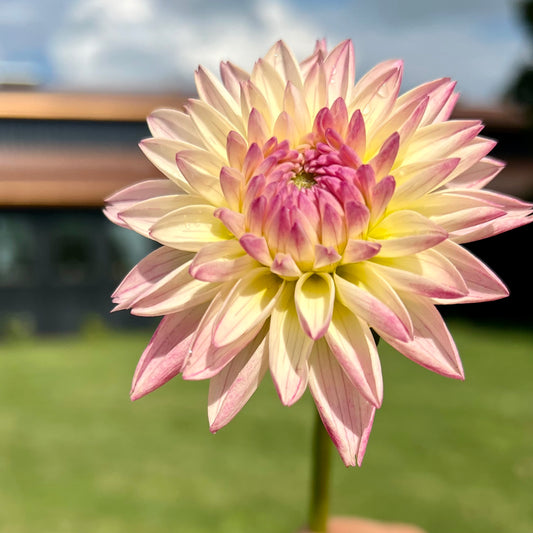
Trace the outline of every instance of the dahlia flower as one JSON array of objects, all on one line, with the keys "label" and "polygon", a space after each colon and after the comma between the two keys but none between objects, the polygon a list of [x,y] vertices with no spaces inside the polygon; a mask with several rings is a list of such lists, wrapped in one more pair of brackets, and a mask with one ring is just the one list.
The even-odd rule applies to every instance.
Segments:
[{"label": "dahlia flower", "polygon": [[184,110],[159,109],[147,118],[152,137],[141,142],[141,150],[166,177],[135,184],[109,197],[105,212],[112,221],[162,244],[130,271],[113,295],[116,310],[130,308],[134,315],[164,317],[137,365],[130,397],[137,400],[179,374],[188,380],[210,379],[208,406],[209,427],[214,433],[228,423],[248,400],[269,370],[283,405],[296,403],[308,386],[322,420],[345,465],[361,464],[375,413],[383,398],[382,375],[374,333],[411,360],[446,377],[464,379],[458,351],[435,305],[490,301],[509,294],[497,275],[460,245],[529,223],[530,204],[483,188],[504,168],[500,161],[486,157],[496,142],[478,135],[483,127],[478,120],[448,120],[457,98],[454,82],[447,78],[437,79],[399,95],[403,64],[398,59],[381,63],[356,82],[353,43],[345,40],[329,52],[320,40],[312,55],[299,64],[290,49],[280,40],[247,72],[227,61],[220,65],[221,81],[202,66],[195,72],[199,98],[189,100]]}]

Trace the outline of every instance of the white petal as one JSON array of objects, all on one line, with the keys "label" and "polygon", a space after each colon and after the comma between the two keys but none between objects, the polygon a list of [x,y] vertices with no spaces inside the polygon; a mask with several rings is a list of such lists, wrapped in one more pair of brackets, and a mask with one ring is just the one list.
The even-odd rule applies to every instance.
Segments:
[{"label": "white petal", "polygon": [[448,233],[441,227],[415,211],[401,210],[392,213],[382,219],[368,234],[368,239],[380,245],[379,257],[397,257],[417,253],[437,245],[448,237]]},{"label": "white petal", "polygon": [[152,238],[163,244],[183,250],[192,251],[199,251],[205,244],[231,239],[232,236],[221,221],[213,215],[214,207],[206,205],[190,205],[173,211],[159,220],[149,231]]},{"label": "white petal", "polygon": [[187,149],[194,149],[198,147],[174,140],[149,138],[140,142],[139,145],[144,154],[152,163],[158,169],[181,189],[190,194],[195,194],[195,192],[186,181],[178,168],[176,161],[176,155],[179,151]]},{"label": "white petal", "polygon": [[120,190],[105,199],[107,205],[103,213],[114,223],[123,227],[129,227],[120,217],[120,213],[124,210],[138,203],[151,198],[178,194],[182,191],[171,181],[164,178],[159,180],[149,180],[134,184]]},{"label": "white petal", "polygon": [[239,280],[234,286],[221,311],[213,332],[213,345],[220,347],[231,343],[256,325],[265,321],[270,314],[283,287],[284,281],[273,274],[266,268],[257,268]]},{"label": "white petal", "polygon": [[200,136],[206,145],[207,149],[225,159],[227,155],[226,148],[227,136],[230,131],[235,130],[235,126],[225,117],[208,104],[199,100],[191,99],[186,107],[189,114]]},{"label": "white petal", "polygon": [[305,332],[311,339],[316,340],[324,335],[328,329],[333,311],[333,307],[335,296],[335,286],[331,275],[326,273],[317,273],[309,272],[300,277],[296,284],[294,297],[298,316],[302,327]]},{"label": "white petal", "polygon": [[233,124],[236,130],[243,134],[245,133],[244,124],[240,112],[240,107],[228,91],[213,74],[203,67],[201,65],[195,73],[196,84],[200,98],[216,109],[220,113]]},{"label": "white petal", "polygon": [[286,283],[285,287],[272,311],[270,324],[269,343],[269,351],[270,369],[279,397],[284,405],[291,405],[299,399],[307,387],[308,367],[308,360],[313,344],[313,340],[305,334],[300,325],[294,302],[295,283]]},{"label": "white petal", "polygon": [[156,197],[137,203],[130,207],[120,212],[119,216],[130,228],[146,237],[151,238],[150,231],[151,227],[162,218],[171,212],[183,207],[190,205],[197,205],[206,202],[203,198],[193,196],[186,194],[174,195]]},{"label": "white petal", "polygon": [[203,141],[197,134],[193,123],[189,115],[181,111],[170,109],[157,109],[148,116],[147,121],[152,136],[156,138],[180,141],[203,148],[205,148]]}]

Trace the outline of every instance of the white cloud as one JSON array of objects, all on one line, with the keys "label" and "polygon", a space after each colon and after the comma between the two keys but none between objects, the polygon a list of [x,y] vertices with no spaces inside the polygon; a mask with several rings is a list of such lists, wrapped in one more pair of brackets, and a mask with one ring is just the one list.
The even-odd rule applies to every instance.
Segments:
[{"label": "white cloud", "polygon": [[[437,3],[420,0],[380,0],[356,3],[345,0],[333,0],[327,4],[312,0],[255,0],[251,1],[173,0],[74,0],[62,4],[64,13],[51,14],[58,25],[48,36],[50,61],[54,70],[56,87],[92,90],[192,90],[193,70],[201,63],[216,72],[220,60],[228,59],[247,69],[279,38],[285,39],[301,59],[309,54],[316,38],[327,37],[330,45],[348,37],[353,39],[356,47],[359,75],[383,59],[401,56],[405,61],[405,89],[435,77],[448,76],[457,79],[465,100],[492,101],[503,91],[526,54],[528,43],[517,21],[514,3],[507,0],[451,0]],[[59,0],[53,0],[57,8]]]},{"label": "white cloud", "polygon": [[[125,89],[140,90],[175,89],[191,83],[194,70],[200,63],[215,71],[221,59],[229,59],[245,68],[251,68],[253,61],[265,53],[275,40],[285,37],[298,55],[303,56],[311,52],[315,39],[320,35],[318,27],[311,19],[295,13],[289,4],[278,1],[264,2],[258,0],[230,10],[224,3],[198,2],[193,6],[181,6],[179,11],[171,8],[169,2],[156,4],[150,0],[130,0],[121,4],[104,0],[76,0],[65,24],[54,37],[50,51],[58,81],[62,86],[90,89]],[[125,5],[133,7],[131,11],[124,9]],[[122,11],[127,11],[128,15],[124,17]]]}]

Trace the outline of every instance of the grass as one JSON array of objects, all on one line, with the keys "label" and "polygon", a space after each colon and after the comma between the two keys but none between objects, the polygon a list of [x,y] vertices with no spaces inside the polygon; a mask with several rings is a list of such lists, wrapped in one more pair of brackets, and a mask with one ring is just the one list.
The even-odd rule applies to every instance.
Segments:
[{"label": "grass", "polygon": [[[0,344],[0,533],[117,533],[121,532],[246,533],[292,533],[307,520],[312,404],[308,395],[292,408],[281,407],[269,378],[233,422],[214,436],[208,433],[206,409],[207,383],[176,380],[140,401],[131,404],[127,394],[134,366],[150,334],[137,332],[70,338],[52,338]],[[533,332],[452,322],[451,328],[462,355],[468,381],[461,383],[430,374],[385,346],[380,347],[385,378],[385,402],[378,414],[362,469],[346,469],[334,454],[332,512],[415,523],[432,533],[530,533],[533,529],[533,403],[531,381],[533,366]]]}]

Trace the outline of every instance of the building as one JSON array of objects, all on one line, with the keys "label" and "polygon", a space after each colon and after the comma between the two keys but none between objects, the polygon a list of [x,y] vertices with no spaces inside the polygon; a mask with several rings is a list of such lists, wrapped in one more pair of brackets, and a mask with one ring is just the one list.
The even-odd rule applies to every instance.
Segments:
[{"label": "building", "polygon": [[179,95],[97,95],[26,92],[0,92],[0,323],[4,329],[17,328],[40,332],[74,331],[97,316],[116,326],[133,325],[136,321],[127,313],[108,314],[111,308],[110,294],[127,271],[154,246],[150,241],[109,223],[101,212],[104,197],[133,182],[160,176],[159,172],[148,162],[137,147],[138,142],[149,134],[145,121],[148,112],[158,107],[180,107],[184,100]]}]

